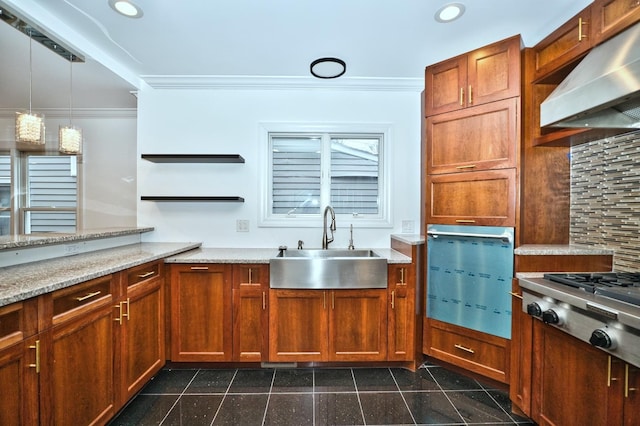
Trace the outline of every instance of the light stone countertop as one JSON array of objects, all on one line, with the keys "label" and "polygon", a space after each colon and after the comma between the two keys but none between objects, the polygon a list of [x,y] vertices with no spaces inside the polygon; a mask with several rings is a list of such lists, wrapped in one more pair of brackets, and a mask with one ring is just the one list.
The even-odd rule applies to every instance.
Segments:
[{"label": "light stone countertop", "polygon": [[613,255],[614,251],[610,249],[594,247],[585,245],[575,245],[571,244],[567,245],[540,245],[530,244],[528,245],[523,245],[516,248],[515,247],[514,254],[523,256],[530,255]]},{"label": "light stone countertop", "polygon": [[141,264],[175,255],[181,252],[198,248],[201,243],[140,243],[81,254],[8,267],[0,268],[0,306],[6,305],[33,297],[136,266]]},{"label": "light stone countertop", "polygon": [[415,245],[424,244],[426,240],[425,239],[424,235],[414,234],[392,234],[390,238],[395,239],[411,245]]},{"label": "light stone countertop", "polygon": [[[278,248],[213,248],[201,247],[201,248],[178,254],[166,259],[164,263],[241,263],[268,264],[270,259],[278,254]],[[383,248],[379,249],[370,249],[380,256],[386,258],[389,264],[411,263],[411,258],[389,248]]]},{"label": "light stone countertop", "polygon": [[84,230],[80,230],[74,233],[45,233],[21,235],[16,235],[0,236],[0,250],[42,246],[57,244],[83,241],[95,239],[116,237],[130,235],[141,234],[147,232],[153,231],[154,227],[142,227],[138,228],[108,228]]}]

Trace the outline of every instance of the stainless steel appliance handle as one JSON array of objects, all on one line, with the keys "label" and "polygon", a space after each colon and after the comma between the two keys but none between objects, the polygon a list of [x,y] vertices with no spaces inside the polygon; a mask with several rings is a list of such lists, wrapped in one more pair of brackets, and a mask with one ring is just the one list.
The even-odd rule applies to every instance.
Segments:
[{"label": "stainless steel appliance handle", "polygon": [[499,239],[506,243],[512,243],[512,237],[509,233],[505,233],[498,235],[487,234],[469,233],[448,232],[436,231],[428,231],[427,234],[436,238],[439,236],[448,236],[471,237],[488,238],[495,239]]}]

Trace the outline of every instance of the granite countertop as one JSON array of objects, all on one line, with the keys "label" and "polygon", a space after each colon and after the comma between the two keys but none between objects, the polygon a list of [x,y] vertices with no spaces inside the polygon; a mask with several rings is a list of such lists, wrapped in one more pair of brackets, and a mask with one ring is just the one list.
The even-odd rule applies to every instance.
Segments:
[{"label": "granite countertop", "polygon": [[426,241],[424,235],[416,234],[392,234],[390,238],[395,239],[404,242],[411,245],[415,245],[424,244]]},{"label": "granite countertop", "polygon": [[543,245],[530,244],[517,247],[514,251],[514,255],[613,255],[614,251],[610,249],[596,247],[584,245],[576,245],[572,244],[564,245]]},{"label": "granite countertop", "polygon": [[[252,263],[257,264],[261,263],[268,264],[270,259],[278,254],[278,248],[212,248],[202,247],[195,250],[181,253],[165,259],[165,263]],[[387,258],[388,264],[411,263],[411,258],[389,248],[383,248],[379,249],[371,249],[381,257]]]},{"label": "granite countertop", "polygon": [[20,235],[16,235],[0,236],[0,250],[32,247],[89,240],[139,234],[152,231],[154,227],[141,227],[139,228],[109,228],[85,230],[80,230],[74,233],[47,233]]},{"label": "granite countertop", "polygon": [[81,254],[8,267],[0,268],[0,306],[6,305],[33,297],[116,272],[148,262],[169,257],[181,252],[198,248],[201,243],[140,243]]}]

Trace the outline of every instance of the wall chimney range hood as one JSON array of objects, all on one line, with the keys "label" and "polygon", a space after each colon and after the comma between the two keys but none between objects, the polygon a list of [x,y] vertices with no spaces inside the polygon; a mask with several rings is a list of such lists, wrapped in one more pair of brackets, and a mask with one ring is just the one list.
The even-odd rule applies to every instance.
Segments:
[{"label": "wall chimney range hood", "polygon": [[585,57],[544,101],[540,106],[540,127],[581,128],[620,129],[640,129],[640,24],[636,24],[622,33],[592,49]]}]

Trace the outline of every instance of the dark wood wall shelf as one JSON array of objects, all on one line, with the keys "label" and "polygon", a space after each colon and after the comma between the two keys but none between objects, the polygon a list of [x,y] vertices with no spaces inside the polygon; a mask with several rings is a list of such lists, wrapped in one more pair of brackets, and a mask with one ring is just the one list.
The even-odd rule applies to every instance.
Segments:
[{"label": "dark wood wall shelf", "polygon": [[171,201],[180,202],[190,201],[197,202],[237,202],[244,203],[244,197],[234,196],[141,196],[141,201],[152,201],[173,202]]},{"label": "dark wood wall shelf", "polygon": [[244,163],[245,159],[239,154],[141,154],[141,158],[156,163]]}]

